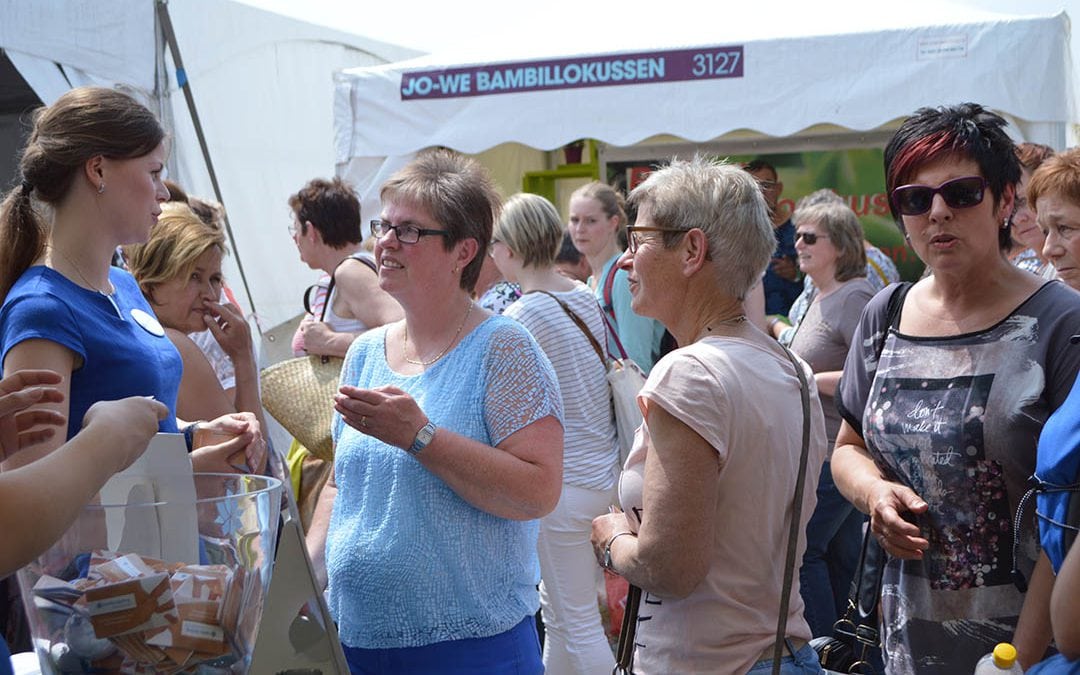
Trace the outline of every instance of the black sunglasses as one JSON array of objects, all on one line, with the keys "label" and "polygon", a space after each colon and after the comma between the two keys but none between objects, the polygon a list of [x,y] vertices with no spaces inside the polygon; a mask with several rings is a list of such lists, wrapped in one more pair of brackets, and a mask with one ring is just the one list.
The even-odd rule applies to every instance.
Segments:
[{"label": "black sunglasses", "polygon": [[958,209],[974,207],[982,202],[988,184],[984,177],[970,176],[949,180],[934,188],[923,185],[906,185],[898,187],[892,191],[893,205],[901,215],[916,216],[928,212],[932,205],[934,195],[940,194],[949,207]]},{"label": "black sunglasses", "polygon": [[815,245],[820,238],[828,238],[828,235],[820,235],[813,232],[804,231],[802,232],[797,232],[795,236],[795,242],[797,242],[801,239],[806,243],[804,244],[811,246]]}]

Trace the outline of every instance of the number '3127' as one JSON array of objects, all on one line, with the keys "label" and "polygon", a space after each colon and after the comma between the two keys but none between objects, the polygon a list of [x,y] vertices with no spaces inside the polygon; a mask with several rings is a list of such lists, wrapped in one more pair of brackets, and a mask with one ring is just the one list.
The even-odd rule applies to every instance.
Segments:
[{"label": "number '3127'", "polygon": [[733,51],[721,51],[706,53],[697,53],[692,56],[692,75],[696,77],[727,76],[735,73],[741,56],[741,51],[735,50]]}]

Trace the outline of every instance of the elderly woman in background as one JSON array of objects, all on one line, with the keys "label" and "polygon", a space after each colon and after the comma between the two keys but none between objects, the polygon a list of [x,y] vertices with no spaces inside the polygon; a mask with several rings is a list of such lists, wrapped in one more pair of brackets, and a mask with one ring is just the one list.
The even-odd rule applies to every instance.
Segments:
[{"label": "elderly woman in background", "polygon": [[[801,271],[812,280],[815,291],[806,313],[794,327],[790,348],[810,365],[813,370],[825,416],[826,433],[830,449],[835,442],[841,423],[833,398],[862,310],[875,292],[867,277],[862,228],[853,211],[844,204],[826,203],[797,209],[792,217],[796,229],[795,246]],[[863,517],[837,489],[832,479],[830,462],[825,461],[817,488],[817,505],[807,527],[807,547],[801,570],[801,590],[806,606],[806,618],[815,637],[832,634],[833,624],[845,608],[859,556]]]},{"label": "elderly woman in background", "polygon": [[[1080,495],[1067,489],[1039,492],[1036,499],[1041,546],[1056,576],[1050,606],[1055,646],[1062,652],[1029,672],[1040,673],[1076,672],[1080,657],[1080,613],[1076,600],[1080,587],[1080,547],[1075,546],[1075,504]],[[1059,270],[1060,279],[1075,289],[1080,289],[1080,149],[1072,149],[1050,157],[1036,170],[1028,183],[1027,197],[1037,213],[1038,224],[1045,237],[1044,254]],[[1069,397],[1048,419],[1040,436],[1035,478],[1049,486],[1071,486],[1077,483],[1080,464],[1080,387],[1075,383]]]},{"label": "elderly woman in background", "polygon": [[1027,200],[1027,188],[1035,171],[1048,159],[1054,156],[1053,149],[1044,145],[1032,143],[1021,143],[1016,146],[1016,153],[1021,165],[1021,179],[1017,186],[1016,204],[1011,220],[1012,245],[1007,256],[1017,267],[1046,278],[1054,278],[1054,271],[1043,251],[1045,236],[1036,221],[1035,209]]},{"label": "elderly woman in background", "polygon": [[517,194],[505,204],[495,228],[490,255],[507,280],[520,284],[524,296],[507,308],[505,315],[520,321],[536,339],[555,369],[564,405],[564,444],[562,493],[556,510],[542,519],[538,545],[541,575],[540,597],[545,628],[544,661],[546,672],[573,674],[610,673],[615,663],[600,618],[596,597],[599,575],[590,544],[591,521],[609,510],[618,467],[619,451],[603,352],[605,325],[596,299],[585,285],[562,276],[553,266],[563,233],[557,209],[541,195]]},{"label": "elderly woman in background", "polygon": [[380,287],[401,303],[406,319],[368,332],[355,341],[346,356],[336,403],[334,474],[320,498],[307,542],[318,574],[328,582],[329,605],[353,673],[540,673],[543,669],[533,616],[538,608],[537,520],[556,508],[561,486],[563,436],[559,387],[547,358],[521,324],[478,308],[470,297],[491,237],[498,199],[489,177],[475,161],[442,150],[425,153],[394,175],[381,189],[382,215],[372,225]]},{"label": "elderly woman in background", "polygon": [[[871,518],[871,530],[888,554],[881,608],[887,673],[967,673],[999,642],[1012,641],[1025,668],[1040,659],[1050,640],[1047,612],[1051,574],[1046,556],[1036,552],[1034,532],[1014,529],[1015,509],[1035,468],[1035,441],[1047,417],[1066,399],[1080,365],[1080,352],[1068,344],[1080,320],[1080,297],[1057,282],[1046,282],[1013,266],[1005,255],[1010,243],[1009,224],[1021,171],[1003,119],[973,103],[952,106],[921,109],[903,123],[885,150],[886,182],[893,212],[911,244],[931,273],[913,286],[894,286],[876,295],[867,306],[852,342],[837,397],[843,421],[832,460],[833,476],[841,492]],[[1031,579],[1026,595],[1013,581],[1013,568]]]},{"label": "elderly woman in background", "polygon": [[1037,214],[1038,229],[1044,241],[1042,255],[1051,265],[1057,277],[1074,289],[1080,290],[1080,149],[1072,149],[1052,157],[1042,164],[1029,181],[1027,195]]},{"label": "elderly woman in background", "polygon": [[[768,265],[776,243],[765,202],[753,177],[739,168],[698,158],[657,170],[630,195],[638,210],[637,225],[628,229],[630,247],[619,263],[628,272],[634,311],[661,320],[682,346],[657,363],[639,397],[645,419],[620,481],[619,496],[624,512],[594,519],[592,540],[598,560],[643,590],[634,655],[634,673],[771,672],[783,580],[792,499],[796,485],[803,427],[799,377],[783,348],[746,319],[743,298]],[[821,673],[813,648],[796,577],[791,589],[787,631],[789,653],[780,665],[783,673]],[[813,379],[809,379],[812,433],[800,532],[813,511],[816,481],[826,452],[824,422]]]},{"label": "elderly woman in background", "polygon": [[[224,233],[218,228],[203,221],[186,204],[172,202],[162,205],[162,213],[147,242],[123,247],[128,267],[165,330],[166,335],[181,354],[183,369],[177,403],[177,413],[181,418],[191,420],[211,419],[220,415],[243,411],[253,413],[263,422],[257,367],[248,324],[235,306],[218,302],[223,284],[222,259],[226,251]],[[187,334],[209,329],[232,363],[236,386],[231,396],[224,390],[212,366],[203,352]]]}]

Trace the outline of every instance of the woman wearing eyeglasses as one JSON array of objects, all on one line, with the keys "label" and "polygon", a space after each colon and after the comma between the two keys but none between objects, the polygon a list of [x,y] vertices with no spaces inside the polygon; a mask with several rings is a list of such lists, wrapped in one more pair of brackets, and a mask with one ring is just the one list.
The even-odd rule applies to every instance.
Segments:
[{"label": "woman wearing eyeglasses", "polygon": [[499,200],[485,171],[474,161],[441,149],[423,154],[382,185],[382,216],[373,225],[380,287],[401,303],[406,319],[367,332],[353,343],[346,356],[336,403],[334,472],[320,498],[307,541],[313,562],[328,581],[329,605],[353,673],[539,673],[543,671],[534,619],[538,606],[537,519],[552,511],[560,496],[563,440],[561,398],[553,370],[540,348],[519,323],[478,308],[470,297],[489,244]]},{"label": "woman wearing eyeglasses", "polygon": [[[796,254],[800,269],[813,283],[810,304],[792,331],[791,350],[807,361],[813,370],[825,416],[826,432],[830,449],[835,442],[841,423],[833,398],[862,310],[875,292],[866,275],[866,260],[862,228],[854,212],[846,204],[822,203],[797,209],[793,215]],[[863,517],[837,489],[832,480],[830,461],[825,461],[817,490],[818,503],[807,527],[807,548],[800,571],[801,591],[806,604],[806,618],[815,637],[831,635],[836,619],[843,614],[859,556]]]},{"label": "woman wearing eyeglasses", "polygon": [[[800,381],[795,364],[778,344],[747,319],[744,299],[770,262],[776,245],[767,205],[753,176],[738,167],[699,158],[658,169],[633,191],[629,200],[639,208],[636,226],[628,228],[629,250],[618,262],[628,272],[634,310],[663,322],[681,346],[656,364],[638,398],[645,417],[620,479],[619,496],[623,511],[593,520],[592,540],[597,560],[643,590],[635,637],[633,672],[639,675],[679,673],[772,673],[794,495],[800,463],[803,427]],[[796,574],[790,589],[780,673],[809,675],[823,672],[811,646]],[[803,532],[814,506],[814,493],[827,445],[820,403],[809,369],[800,363],[808,380],[810,440],[799,532]],[[795,553],[800,556],[805,543],[799,539]]]},{"label": "woman wearing eyeglasses", "polygon": [[[854,336],[837,396],[843,421],[832,460],[833,476],[841,492],[872,519],[870,528],[888,554],[881,605],[886,667],[889,673],[971,673],[978,659],[1003,640],[1014,643],[1025,668],[1039,660],[1050,641],[1047,604],[1052,581],[1046,556],[1035,552],[1035,533],[1029,522],[1014,526],[1015,509],[1035,468],[1035,443],[1044,421],[1066,398],[1080,365],[1080,351],[1068,345],[1080,319],[1080,297],[1059,282],[1047,282],[1012,265],[1005,255],[1020,168],[1003,119],[974,103],[918,111],[904,122],[885,149],[885,171],[893,214],[931,273],[913,286],[893,285],[869,302]],[[1028,579],[1026,595],[1010,573],[1015,567]],[[1013,555],[1013,537],[1021,538],[1016,560]]]}]

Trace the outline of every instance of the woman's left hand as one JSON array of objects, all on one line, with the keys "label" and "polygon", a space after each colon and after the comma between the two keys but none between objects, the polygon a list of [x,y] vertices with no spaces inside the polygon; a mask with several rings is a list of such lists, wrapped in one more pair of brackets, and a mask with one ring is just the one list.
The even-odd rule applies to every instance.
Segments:
[{"label": "woman's left hand", "polygon": [[224,352],[234,361],[245,356],[253,356],[253,345],[251,339],[250,328],[239,309],[231,304],[220,304],[216,302],[208,301],[204,304],[209,314],[204,315],[205,323]]},{"label": "woman's left hand", "polygon": [[604,553],[608,542],[615,533],[632,531],[627,517],[624,512],[619,511],[594,518],[592,524],[591,542],[594,549],[594,553],[599,564],[603,566]]},{"label": "woman's left hand", "polygon": [[346,424],[363,433],[391,445],[405,449],[411,446],[419,430],[429,421],[411,395],[396,387],[385,386],[367,390],[344,384],[335,396],[335,410],[341,414]]}]

